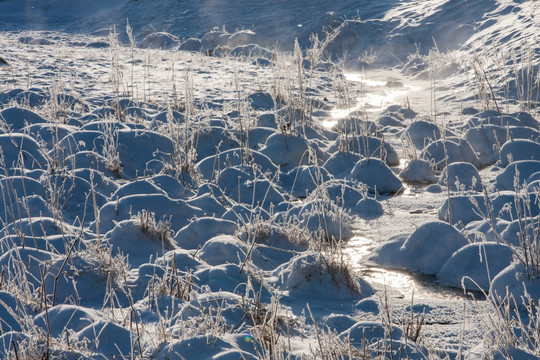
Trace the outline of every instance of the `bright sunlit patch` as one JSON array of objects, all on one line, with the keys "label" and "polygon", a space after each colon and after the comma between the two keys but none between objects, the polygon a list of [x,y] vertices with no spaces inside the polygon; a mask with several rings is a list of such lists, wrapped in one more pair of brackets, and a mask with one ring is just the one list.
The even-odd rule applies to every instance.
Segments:
[{"label": "bright sunlit patch", "polygon": [[363,271],[363,275],[368,278],[373,282],[388,286],[392,288],[399,289],[404,295],[408,295],[413,293],[417,287],[414,279],[411,275],[404,272],[396,271],[389,270],[381,268],[371,268]]},{"label": "bright sunlit patch", "polygon": [[422,188],[417,186],[412,186],[406,183],[403,183],[404,190],[403,191],[402,195],[406,197],[419,197],[422,193]]},{"label": "bright sunlit patch", "polygon": [[402,170],[408,165],[410,161],[407,159],[401,158],[399,164],[398,168],[401,170]]},{"label": "bright sunlit patch", "polygon": [[410,272],[383,268],[375,266],[366,267],[365,261],[360,260],[373,253],[373,247],[378,245],[371,239],[357,235],[352,237],[347,243],[347,246],[343,249],[352,267],[362,278],[370,283],[376,283],[399,291],[403,297],[408,298],[414,295],[415,298],[461,298],[465,295],[459,290],[445,288],[438,286],[434,281],[434,277],[414,275]]},{"label": "bright sunlit patch", "polygon": [[357,267],[354,265],[359,265],[359,260],[370,253],[373,244],[373,240],[360,236],[354,236],[347,242],[347,246],[344,250],[346,254],[350,259],[353,267]]},{"label": "bright sunlit patch", "polygon": [[[361,111],[369,113],[380,113],[387,107],[391,105],[403,105],[407,103],[409,94],[420,89],[418,86],[405,83],[405,84],[391,76],[381,76],[382,79],[367,78],[366,73],[344,73],[346,80],[356,83],[361,88],[358,92],[359,96],[356,97],[356,103],[353,107],[345,109],[339,108],[331,111],[331,115],[334,120],[340,120],[345,118],[355,111]],[[323,126],[330,127],[335,125],[336,121],[329,121]],[[371,76],[377,76],[376,74]]]},{"label": "bright sunlit patch", "polygon": [[386,81],[377,80],[371,79],[366,78],[365,73],[345,73],[344,75],[346,80],[354,82],[361,83],[367,86],[384,86],[386,85]]},{"label": "bright sunlit patch", "polygon": [[342,118],[346,116],[346,115],[342,117],[336,117],[332,112],[332,118],[336,119],[337,120],[324,120],[322,123],[323,127],[330,129],[337,125],[338,121],[337,119]]}]

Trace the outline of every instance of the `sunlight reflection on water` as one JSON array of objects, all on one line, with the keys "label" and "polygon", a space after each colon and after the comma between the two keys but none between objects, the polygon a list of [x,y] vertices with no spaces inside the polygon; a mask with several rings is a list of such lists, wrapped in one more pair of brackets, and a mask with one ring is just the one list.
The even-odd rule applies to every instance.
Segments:
[{"label": "sunlight reflection on water", "polygon": [[375,245],[372,240],[361,236],[355,236],[349,240],[348,245],[345,251],[348,256],[355,271],[361,275],[366,280],[371,283],[376,283],[397,289],[405,296],[412,294],[416,287],[415,282],[411,275],[403,272],[375,267],[367,267],[359,261],[361,259],[371,253]]},{"label": "sunlight reflection on water", "polygon": [[[347,246],[344,250],[349,259],[349,262],[355,271],[365,280],[372,284],[377,284],[389,287],[399,291],[404,298],[410,298],[414,295],[415,298],[433,299],[470,299],[470,296],[466,294],[460,289],[449,288],[438,285],[435,276],[421,275],[402,270],[382,268],[375,266],[367,266],[361,259],[369,255],[377,244],[370,239],[360,236],[354,236],[348,242]],[[482,295],[474,293],[477,299],[481,299]]]},{"label": "sunlight reflection on water", "polygon": [[388,106],[406,102],[407,97],[410,92],[418,90],[418,86],[403,83],[390,76],[385,76],[386,80],[379,80],[370,78],[364,73],[344,73],[346,80],[357,83],[360,87],[360,91],[356,99],[356,104],[350,108],[339,108],[331,111],[332,120],[326,121],[324,125],[328,127],[334,126],[337,122],[337,120],[344,119],[352,113],[359,110],[370,113],[380,113]]}]

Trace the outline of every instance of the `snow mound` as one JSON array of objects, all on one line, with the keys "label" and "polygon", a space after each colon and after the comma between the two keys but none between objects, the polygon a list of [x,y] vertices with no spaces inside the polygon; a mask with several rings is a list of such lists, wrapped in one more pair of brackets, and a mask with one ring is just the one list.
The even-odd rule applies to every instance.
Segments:
[{"label": "snow mound", "polygon": [[352,170],[358,161],[359,162],[362,158],[362,156],[358,154],[351,152],[339,151],[332,154],[326,161],[323,166],[328,172],[336,178],[343,179],[349,177]]},{"label": "snow mound", "polygon": [[132,341],[135,335],[128,330],[112,322],[102,320],[88,326],[77,333],[77,337],[80,339],[88,339],[90,346],[90,350],[100,353],[108,357],[120,357],[129,356],[134,350],[134,353],[138,354],[138,349]]},{"label": "snow mound", "polygon": [[24,108],[16,107],[12,107],[0,111],[0,118],[10,130],[16,132],[22,129],[26,126],[31,125],[48,123],[45,119],[36,113],[30,110]]},{"label": "snow mound", "polygon": [[114,222],[118,222],[129,219],[134,215],[143,211],[155,214],[156,219],[161,220],[161,219],[170,220],[171,224],[171,230],[176,231],[188,224],[188,220],[194,216],[202,216],[203,212],[201,209],[190,205],[182,200],[174,200],[162,194],[147,194],[143,195],[133,195],[124,197],[116,201],[109,202],[102,206],[99,211],[99,217],[100,229],[105,232],[114,229]]},{"label": "snow mound", "polygon": [[278,170],[278,168],[267,155],[257,151],[251,151],[248,153],[240,149],[230,149],[205,158],[195,165],[205,179],[211,180],[216,178],[216,173],[217,173],[226,168],[252,164],[256,164],[259,171],[263,174],[268,174],[271,178]]},{"label": "snow mound", "polygon": [[310,166],[299,166],[280,176],[280,184],[287,192],[296,197],[305,198],[311,193],[320,185],[327,182],[330,178],[328,173],[324,168],[320,168],[312,165]]},{"label": "snow mound", "polygon": [[238,349],[228,341],[222,339],[211,335],[200,335],[188,339],[180,340],[176,340],[167,344],[157,355],[158,357],[165,358],[175,358],[179,354],[180,354],[187,359],[195,359],[200,358],[220,360],[231,360],[235,359],[256,360],[257,358],[249,352],[243,351]]},{"label": "snow mound", "polygon": [[252,108],[258,110],[264,111],[265,110],[274,110],[276,103],[280,104],[278,99],[274,99],[270,93],[266,92],[258,92],[249,95],[247,99],[250,103]]},{"label": "snow mound", "polygon": [[232,48],[234,48],[240,46],[244,46],[250,44],[254,44],[256,40],[256,33],[250,30],[240,30],[230,35],[228,39],[228,46]]},{"label": "snow mound", "polygon": [[390,166],[399,165],[399,156],[392,146],[392,145],[386,142],[382,139],[366,136],[348,136],[340,136],[336,141],[328,150],[331,154],[337,151],[342,151],[356,153],[366,157],[378,158],[383,160]]},{"label": "snow mound", "polygon": [[264,175],[259,173],[255,174],[252,167],[245,165],[244,166],[232,167],[226,168],[220,172],[217,178],[218,185],[225,194],[237,202],[252,206],[260,206],[264,208],[269,208],[271,204],[276,205],[285,201],[285,198],[281,191],[272,181],[267,179]]},{"label": "snow mound", "polygon": [[178,47],[180,43],[179,39],[175,36],[165,32],[158,32],[156,33],[149,34],[137,45],[141,48],[146,49],[161,49],[165,50],[172,49]]},{"label": "snow mound", "polygon": [[42,151],[38,143],[30,136],[19,133],[15,133],[13,134],[4,134],[0,135],[0,148],[2,149],[3,159],[6,168],[15,168],[22,166],[27,169],[47,169],[48,163],[46,155]]},{"label": "snow mound", "polygon": [[320,241],[327,241],[332,242],[350,238],[353,234],[352,229],[352,220],[347,211],[341,208],[334,202],[324,196],[319,196],[315,192],[310,201],[299,207],[291,209],[288,214],[291,218],[295,218],[303,228],[311,233],[314,238]]},{"label": "snow mound", "polygon": [[[482,181],[477,169],[469,163],[457,162],[447,165],[441,174],[439,184],[443,186],[448,186],[451,191],[473,191],[480,192],[483,190]],[[448,178],[448,184],[446,183]]]},{"label": "snow mound", "polygon": [[370,258],[373,261],[383,266],[405,269],[426,274],[437,275],[445,263],[452,255],[456,251],[469,244],[468,239],[452,226],[443,222],[437,221],[426,223],[420,226],[411,234],[406,239],[400,238],[395,239],[378,248]]},{"label": "snow mound", "polygon": [[445,262],[455,251],[468,244],[468,240],[457,230],[454,227],[442,222],[431,222],[421,226],[408,237],[401,247],[401,252],[410,262],[408,269],[428,274],[437,274]]},{"label": "snow mound", "polygon": [[164,163],[170,161],[170,157],[174,152],[174,144],[170,138],[152,131],[142,130],[119,130],[116,145],[120,163],[122,167],[121,172],[122,176],[129,179],[135,179],[139,175],[145,175],[145,173],[156,174],[160,172],[164,167]]},{"label": "snow mound", "polygon": [[419,157],[425,160],[434,162],[437,169],[443,169],[446,165],[446,163],[450,164],[456,162],[467,162],[477,167],[480,165],[479,160],[471,146],[466,140],[457,138],[450,138],[450,137],[445,140],[438,140],[431,143],[423,149]]},{"label": "snow mound", "polygon": [[43,312],[41,313],[34,318],[34,325],[41,327],[45,332],[50,327],[52,337],[58,337],[64,334],[68,330],[78,332],[97,321],[98,315],[96,311],[82,307],[73,305],[61,304],[48,309],[48,315]]},{"label": "snow mound", "polygon": [[469,143],[478,156],[479,161],[482,166],[490,165],[496,162],[499,158],[499,153],[497,145],[505,142],[507,135],[506,129],[502,127],[494,125],[481,125],[481,126],[468,129],[465,135],[465,138]]},{"label": "snow mound", "polygon": [[199,252],[199,255],[201,259],[206,261],[212,265],[229,264],[240,264],[245,260],[248,249],[247,245],[236,237],[231,235],[218,235],[206,241]]},{"label": "snow mound", "polygon": [[260,151],[269,158],[276,164],[281,167],[281,171],[288,171],[300,165],[309,165],[309,152],[310,146],[307,140],[302,137],[287,134],[275,133],[268,138],[264,147]]},{"label": "snow mound", "polygon": [[352,273],[345,272],[339,269],[339,265],[331,263],[321,257],[322,255],[312,252],[307,252],[293,258],[288,262],[275,269],[274,274],[277,278],[275,285],[281,288],[291,291],[299,291],[305,293],[309,293],[311,297],[331,298],[336,299],[353,298],[369,296],[373,291],[369,285],[357,277]]},{"label": "snow mound", "polygon": [[163,254],[164,251],[170,250],[176,245],[172,239],[170,231],[165,223],[157,223],[152,214],[143,213],[139,215],[139,219],[132,219],[119,222],[110,232],[105,235],[113,249],[113,255],[120,253],[129,256],[129,261],[132,266],[138,267],[144,263],[148,262],[150,258],[157,258],[156,254]]},{"label": "snow mound", "polygon": [[256,58],[256,63],[263,66],[271,64],[270,60],[274,59],[274,54],[270,51],[262,47],[255,44],[249,44],[245,45],[240,45],[235,47],[229,52],[231,56],[241,57],[245,57]]},{"label": "snow mound", "polygon": [[393,194],[397,193],[403,189],[403,185],[401,181],[386,164],[378,159],[372,158],[364,159],[356,163],[350,174],[349,179],[360,182],[366,185],[370,193],[377,194]]},{"label": "snow mound", "polygon": [[120,187],[111,195],[110,200],[113,201],[118,200],[124,197],[132,195],[155,194],[160,194],[164,195],[165,192],[145,178],[144,180],[138,180],[131,182],[125,184]]},{"label": "snow mound", "polygon": [[40,123],[36,124],[30,125],[21,130],[40,142],[44,143],[47,150],[52,150],[57,145],[58,141],[76,130],[76,128],[72,126],[60,124]]},{"label": "snow mound", "polygon": [[432,142],[441,139],[441,132],[439,128],[435,123],[422,120],[418,120],[409,124],[403,133],[402,138],[406,141],[410,140],[415,147],[420,150],[427,146]]},{"label": "snow mound", "polygon": [[510,307],[517,306],[518,309],[524,310],[529,306],[531,300],[540,298],[540,280],[531,267],[527,267],[522,263],[518,261],[514,261],[498,274],[492,281],[490,289],[490,295],[497,303],[506,300],[510,299]]},{"label": "snow mound", "polygon": [[513,258],[513,254],[510,248],[505,245],[492,242],[471,243],[456,251],[445,263],[442,267],[437,276],[438,282],[442,285],[476,291],[489,291],[491,281],[495,276],[512,262]]},{"label": "snow mound", "polygon": [[0,299],[0,316],[2,320],[0,323],[0,329],[3,334],[11,331],[18,332],[22,331],[22,325],[21,320],[17,312],[17,304],[11,304],[15,306],[8,305],[5,300],[9,301],[10,300],[15,300],[8,293],[3,293]]},{"label": "snow mound", "polygon": [[179,50],[186,51],[197,52],[202,50],[202,43],[200,39],[196,38],[191,38],[184,40],[179,46]]},{"label": "snow mound", "polygon": [[450,200],[446,199],[444,203],[438,211],[438,219],[444,221],[450,221],[450,216],[452,224],[456,224],[460,222],[466,225],[467,224],[473,221],[482,220],[487,216],[487,211],[485,202],[483,196],[475,195],[470,196],[464,195],[451,196]]},{"label": "snow mound", "polygon": [[215,236],[224,234],[233,235],[238,228],[238,226],[235,222],[228,220],[218,219],[211,217],[202,217],[193,221],[178,231],[174,237],[179,246],[184,249],[196,249],[201,246],[203,246],[205,242]]},{"label": "snow mound", "polygon": [[206,128],[198,129],[197,133],[198,139],[196,144],[197,159],[203,159],[231,149],[240,147],[239,141],[235,140],[239,138],[235,132],[219,127],[211,126]]},{"label": "snow mound", "polygon": [[526,160],[540,160],[540,144],[531,140],[517,139],[518,140],[509,141],[504,144],[500,149],[499,154],[499,161],[498,165],[501,167],[506,167],[510,163],[515,161]]},{"label": "snow mound", "polygon": [[384,210],[383,206],[380,202],[376,200],[371,198],[365,197],[357,202],[357,204],[351,209],[351,214],[356,215],[362,218],[367,220],[372,219],[376,219],[384,214]]},{"label": "snow mound", "polygon": [[355,324],[348,329],[338,334],[341,338],[349,340],[361,351],[367,351],[362,347],[368,344],[368,350],[374,357],[378,352],[378,347],[383,346],[396,353],[406,353],[408,359],[424,359],[425,356],[422,350],[414,342],[410,341],[399,327],[392,325],[390,329],[380,323],[369,321],[363,321]]},{"label": "snow mound", "polygon": [[523,182],[529,178],[532,175],[540,171],[540,161],[534,160],[522,160],[511,163],[504,170],[497,175],[495,184],[497,189],[502,190],[515,190],[515,180],[517,180],[519,186],[523,185]]},{"label": "snow mound", "polygon": [[398,174],[404,181],[409,182],[426,184],[430,184],[436,182],[437,178],[434,171],[432,163],[427,161],[418,159],[414,159],[408,163],[406,167]]}]

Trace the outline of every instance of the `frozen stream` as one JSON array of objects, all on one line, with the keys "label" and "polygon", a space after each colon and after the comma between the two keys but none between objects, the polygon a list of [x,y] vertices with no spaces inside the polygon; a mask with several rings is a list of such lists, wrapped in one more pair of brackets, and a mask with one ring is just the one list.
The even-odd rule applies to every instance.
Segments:
[{"label": "frozen stream", "polygon": [[[466,296],[461,290],[438,286],[433,276],[423,276],[404,271],[386,269],[369,264],[362,260],[369,256],[374,247],[384,242],[389,238],[401,234],[411,233],[418,226],[425,222],[436,220],[436,210],[444,202],[444,198],[439,194],[430,194],[425,192],[422,187],[416,187],[405,184],[405,190],[400,194],[385,200],[386,210],[382,218],[359,226],[358,234],[349,241],[346,251],[352,262],[354,269],[370,282],[385,285],[399,290],[405,298],[410,298],[414,291],[415,297],[430,298],[462,298]],[[431,102],[431,95],[430,82],[425,80],[412,80],[403,75],[398,71],[390,70],[355,73],[346,73],[344,77],[351,86],[351,90],[355,97],[356,103],[351,104],[351,109],[338,109],[331,111],[336,123],[353,112],[359,111],[369,120],[373,120],[389,106],[398,104],[410,108],[418,109],[421,105],[425,106]],[[406,161],[402,155],[402,164],[393,170],[398,173],[403,167]],[[371,236],[365,236],[366,228],[370,228]],[[395,140],[396,149],[402,145]],[[402,225],[398,227],[389,226],[394,223]]]},{"label": "frozen stream", "polygon": [[[384,268],[371,263],[367,259],[372,252],[374,248],[393,237],[406,236],[423,223],[436,220],[437,202],[442,204],[444,195],[427,193],[421,189],[408,188],[405,192],[392,198],[384,200],[386,211],[381,218],[369,221],[361,221],[358,227],[356,235],[348,241],[345,252],[349,258],[354,269],[366,280],[371,283],[389,287],[399,292],[403,298],[410,299],[414,293],[415,298],[427,300],[434,299],[470,300],[472,298],[460,289],[446,287],[438,285],[434,276],[416,274],[402,270]],[[477,299],[483,298],[482,293],[474,293]],[[423,209],[422,204],[426,204]]]},{"label": "frozen stream", "polygon": [[434,276],[425,276],[401,270],[383,268],[366,260],[376,247],[395,237],[407,236],[423,223],[436,220],[438,207],[444,202],[444,194],[434,194],[421,190],[381,199],[385,210],[385,214],[375,220],[360,220],[356,226],[356,234],[348,243],[344,250],[355,270],[362,278],[379,291],[379,301],[384,301],[384,294],[388,294],[390,304],[396,325],[410,314],[411,303],[415,310],[426,315],[426,323],[422,330],[422,337],[434,347],[455,353],[462,346],[468,349],[470,355],[474,358],[486,327],[485,316],[491,309],[488,301],[484,301],[481,293],[474,292],[475,301],[469,293],[465,294],[461,289],[451,288],[438,285]]},{"label": "frozen stream", "polygon": [[359,111],[363,113],[367,118],[371,120],[383,111],[387,106],[399,104],[409,108],[413,107],[417,108],[420,106],[424,107],[430,104],[429,81],[421,80],[412,80],[405,77],[397,70],[386,69],[384,70],[374,70],[369,72],[353,73],[345,73],[344,78],[351,86],[347,90],[354,101],[347,107],[338,107],[332,111],[332,117],[336,120],[325,125],[333,126],[338,120],[347,117],[351,112]]},{"label": "frozen stream", "polygon": [[[455,351],[461,346],[467,347],[473,356],[485,329],[484,314],[488,311],[489,303],[484,300],[483,294],[474,292],[473,296],[460,289],[439,286],[435,277],[412,273],[404,270],[384,268],[369,261],[369,257],[378,246],[398,237],[406,237],[424,223],[437,220],[437,212],[446,199],[446,192],[434,193],[425,191],[425,187],[418,187],[405,184],[405,190],[394,196],[378,197],[384,208],[384,214],[376,219],[368,220],[359,220],[355,225],[355,236],[350,239],[344,250],[354,270],[365,280],[382,294],[387,294],[396,319],[406,317],[412,302],[417,310],[425,313],[427,321],[422,333],[432,345],[440,349]],[[422,115],[432,114],[432,89],[429,81],[416,80],[412,81],[395,70],[346,75],[357,96],[357,102],[348,109],[337,109],[332,113],[337,122],[357,110],[369,120],[375,121],[389,105],[399,105],[412,109]],[[384,139],[394,146],[401,158],[401,165],[392,169],[397,173],[402,170],[408,160],[398,135],[391,134]],[[458,114],[459,109],[452,109],[452,103],[443,110]]]}]

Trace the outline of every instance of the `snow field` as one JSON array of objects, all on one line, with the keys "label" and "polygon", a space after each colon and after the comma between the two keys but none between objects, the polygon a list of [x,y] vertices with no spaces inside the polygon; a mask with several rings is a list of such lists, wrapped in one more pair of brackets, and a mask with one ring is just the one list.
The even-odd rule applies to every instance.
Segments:
[{"label": "snow field", "polygon": [[[263,358],[276,351],[298,357],[306,352],[302,331],[312,331],[315,322],[324,321],[322,303],[353,304],[374,294],[369,284],[354,275],[340,253],[341,242],[352,236],[352,222],[355,216],[375,218],[384,212],[375,195],[400,192],[401,182],[384,161],[366,156],[378,156],[394,165],[399,158],[391,146],[374,137],[358,134],[348,143],[357,149],[334,153],[355,156],[356,161],[332,165],[327,149],[342,143],[337,132],[320,127],[315,121],[297,117],[303,110],[291,109],[283,98],[275,112],[274,95],[254,91],[246,104],[236,108],[233,102],[218,105],[217,113],[190,97],[179,112],[155,102],[134,101],[105,94],[88,98],[54,93],[54,99],[46,87],[30,90],[2,92],[3,152],[2,200],[5,205],[2,245],[4,250],[0,262],[4,271],[4,295],[11,296],[3,326],[3,355],[48,353],[52,356],[70,358],[96,358],[189,355],[193,345],[202,341],[207,353],[197,350],[197,356]],[[289,326],[293,346],[288,348],[276,338]],[[271,113],[275,121],[258,128],[256,122]],[[305,317],[305,296],[314,310],[314,317]],[[345,348],[347,332],[332,339]],[[409,345],[396,343],[396,351]]]},{"label": "snow field", "polygon": [[[218,17],[211,6],[185,2],[186,11],[179,15],[171,2],[162,1],[169,14],[161,15],[163,30],[152,27],[148,19],[158,19],[154,7],[142,2],[98,2],[87,19],[77,6],[67,6],[55,17],[50,13],[62,0],[37,5],[28,25],[48,17],[51,26],[63,28],[69,16],[80,20],[73,27],[97,30],[101,14],[114,10],[120,37],[128,47],[120,46],[115,33],[101,28],[91,36],[46,32],[3,33],[2,42],[14,51],[0,70],[6,76],[0,85],[1,211],[0,355],[6,357],[87,359],[132,358],[241,359],[342,358],[457,358],[463,350],[468,357],[532,358],[537,351],[536,307],[540,262],[538,244],[538,124],[530,75],[536,70],[537,56],[515,45],[535,40],[534,1],[511,5],[487,0],[458,5],[443,1],[420,5],[414,2],[370,4],[361,9],[366,18],[337,19],[354,7],[347,1],[337,5],[337,12],[321,12],[318,5],[295,0],[278,9],[269,4],[249,4],[243,12],[253,15],[254,29],[229,31],[220,25],[234,24],[244,2],[232,4]],[[346,241],[368,226],[390,220],[395,231],[407,218],[388,206],[394,201],[407,202],[406,192],[416,186],[421,198],[436,196],[446,199],[408,233],[384,239],[367,257],[380,266],[434,276],[441,285],[484,292],[490,301],[461,314],[461,304],[450,300],[399,301],[399,291],[371,284],[352,270],[343,252]],[[384,65],[400,63],[407,80],[431,83],[432,108],[408,100],[376,111],[359,108],[364,86],[346,78],[341,69],[319,54],[324,49],[335,60],[349,51],[348,67],[359,70],[372,67],[377,57]],[[322,23],[334,29],[328,42],[319,42],[308,35],[321,32]],[[277,40],[263,35],[273,33],[292,53],[260,47]],[[2,19],[20,13],[20,4],[6,0]],[[282,15],[275,24],[257,20],[270,12]],[[382,88],[403,87],[402,79],[387,78]],[[459,26],[440,21],[448,14],[464,19]],[[334,109],[346,115],[340,120],[331,117]],[[509,36],[504,30],[510,23],[517,29]],[[503,43],[490,51],[484,45],[494,42]],[[303,10],[291,19],[290,8]],[[459,57],[465,51],[482,55]],[[146,17],[134,16],[143,7]],[[127,17],[134,28],[124,26]]]}]

